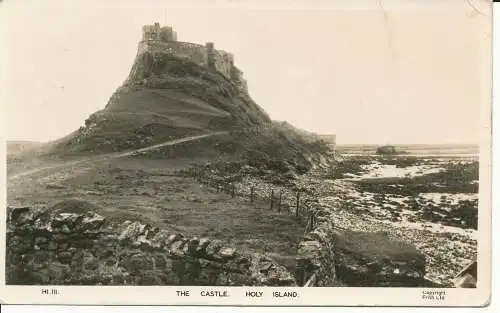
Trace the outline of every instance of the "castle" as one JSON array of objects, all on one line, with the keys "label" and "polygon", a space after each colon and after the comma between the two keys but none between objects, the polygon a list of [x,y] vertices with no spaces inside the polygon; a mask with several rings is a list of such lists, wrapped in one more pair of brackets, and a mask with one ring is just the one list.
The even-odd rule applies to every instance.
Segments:
[{"label": "castle", "polygon": [[242,72],[234,66],[234,59],[232,54],[224,51],[215,49],[214,43],[208,42],[204,45],[179,41],[177,39],[177,33],[169,26],[161,27],[159,23],[155,23],[152,25],[144,25],[142,29],[142,39],[139,44],[138,52],[139,54],[147,52],[152,53],[167,53],[179,58],[184,58],[196,63],[201,66],[207,67],[215,70],[234,83],[243,91],[247,91],[247,84]]}]

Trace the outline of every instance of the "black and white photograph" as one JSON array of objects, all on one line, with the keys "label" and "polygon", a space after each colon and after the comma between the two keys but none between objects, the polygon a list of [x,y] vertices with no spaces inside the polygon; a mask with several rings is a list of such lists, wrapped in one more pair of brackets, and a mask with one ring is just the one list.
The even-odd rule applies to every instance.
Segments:
[{"label": "black and white photograph", "polygon": [[[482,0],[410,1],[382,0],[287,2],[209,1],[15,1],[0,4],[6,15],[7,82],[5,108],[6,151],[4,237],[5,287],[39,286],[37,293],[59,294],[68,286],[176,287],[169,297],[195,296],[198,304],[209,298],[231,298],[233,287],[251,287],[240,296],[250,298],[303,298],[309,287],[387,287],[420,288],[413,299],[437,306],[449,289],[483,290],[486,302],[490,286],[490,159],[491,61],[491,3]],[[463,299],[445,299],[459,305]]]}]

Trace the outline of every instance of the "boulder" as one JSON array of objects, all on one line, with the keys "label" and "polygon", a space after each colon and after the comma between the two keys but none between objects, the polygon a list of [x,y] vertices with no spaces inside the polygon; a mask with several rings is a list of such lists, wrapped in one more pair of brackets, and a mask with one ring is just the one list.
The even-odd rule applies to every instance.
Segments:
[{"label": "boulder", "polygon": [[106,221],[105,217],[102,216],[92,211],[89,211],[83,219],[80,225],[81,226],[83,230],[89,230],[87,231],[96,230],[102,227]]},{"label": "boulder", "polygon": [[387,146],[382,146],[377,148],[376,153],[382,155],[393,155],[398,153],[395,147],[396,146],[385,145]]}]

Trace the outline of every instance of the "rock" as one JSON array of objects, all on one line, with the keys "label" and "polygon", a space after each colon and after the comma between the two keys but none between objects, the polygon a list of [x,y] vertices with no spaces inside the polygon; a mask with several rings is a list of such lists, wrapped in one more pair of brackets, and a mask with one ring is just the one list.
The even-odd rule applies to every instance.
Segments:
[{"label": "rock", "polygon": [[48,241],[48,239],[44,237],[36,237],[34,240],[34,244],[37,245],[42,245],[47,243]]},{"label": "rock", "polygon": [[91,259],[84,262],[84,269],[91,271],[94,271],[98,269],[99,267],[99,261],[96,259]]},{"label": "rock", "polygon": [[138,222],[133,222],[124,229],[119,236],[119,240],[127,240],[136,241],[139,236],[143,234],[144,234],[146,226],[146,225],[142,224]]},{"label": "rock", "polygon": [[140,254],[136,254],[129,257],[128,260],[125,260],[125,266],[128,271],[133,274],[139,274],[143,272],[152,270],[153,268],[153,260],[151,257],[144,255]]},{"label": "rock", "polygon": [[166,244],[168,239],[170,236],[168,232],[164,230],[163,230],[156,232],[154,236],[149,239],[151,243],[154,247],[159,248],[165,247]]},{"label": "rock", "polygon": [[264,262],[260,262],[257,266],[257,270],[261,273],[265,273],[264,274],[268,272],[272,266],[274,264],[270,261],[262,261]]},{"label": "rock", "polygon": [[296,286],[295,280],[291,273],[286,270],[287,269],[282,266],[274,266],[270,268],[270,269],[262,282],[264,286]]},{"label": "rock", "polygon": [[9,222],[15,225],[22,225],[31,222],[35,219],[35,215],[33,211],[33,210],[28,207],[15,207],[13,208],[7,208],[10,209],[9,219]]},{"label": "rock", "polygon": [[84,231],[95,230],[100,228],[106,221],[106,219],[102,216],[92,211],[89,211],[85,217],[83,219],[81,223],[81,226]]},{"label": "rock", "polygon": [[71,231],[68,226],[69,225],[61,225],[63,226],[59,229],[61,233],[65,233],[67,234],[71,233]]},{"label": "rock", "polygon": [[209,257],[213,257],[220,250],[222,246],[220,242],[221,241],[214,240],[209,243],[206,249],[206,255]]},{"label": "rock", "polygon": [[64,250],[68,249],[70,244],[67,242],[61,242],[63,243],[59,243],[58,248],[60,250]]},{"label": "rock", "polygon": [[198,246],[196,250],[196,253],[199,255],[205,255],[206,251],[207,248],[211,241],[210,240],[206,238],[202,238],[199,242]]},{"label": "rock", "polygon": [[318,256],[322,246],[321,245],[318,241],[303,241],[299,243],[298,252],[299,259],[305,257],[309,259]]},{"label": "rock", "polygon": [[155,236],[160,232],[160,229],[158,227],[154,227],[148,224],[146,226],[146,239],[150,239],[154,237]]},{"label": "rock", "polygon": [[283,175],[286,179],[295,180],[299,178],[299,177],[296,173],[291,170],[286,171]]},{"label": "rock", "polygon": [[53,219],[51,224],[53,228],[57,228],[63,226],[61,225],[66,225],[71,228],[75,226],[76,224],[82,220],[83,220],[83,216],[81,214],[71,213],[58,213]]},{"label": "rock", "polygon": [[236,253],[236,250],[232,248],[228,248],[226,247],[219,250],[218,255],[226,259],[234,257]]},{"label": "rock", "polygon": [[47,263],[45,262],[49,261],[49,255],[48,251],[38,250],[40,251],[36,251],[34,255],[34,262],[38,264]]},{"label": "rock", "polygon": [[184,252],[183,250],[186,243],[185,241],[175,241],[170,247],[170,253],[177,256],[184,256]]},{"label": "rock", "polygon": [[57,250],[58,246],[56,242],[54,241],[50,241],[47,248],[48,250],[53,251]]},{"label": "rock", "polygon": [[197,250],[200,240],[196,237],[189,240],[187,246],[187,253],[189,253],[191,255],[195,255],[197,251]]},{"label": "rock", "polygon": [[66,278],[70,277],[71,273],[71,269],[68,265],[59,263],[57,262],[51,262],[53,263],[49,263],[48,269],[48,273],[47,277],[50,277],[50,283],[55,285],[63,283]]},{"label": "rock", "polygon": [[376,153],[378,154],[385,155],[390,155],[397,154],[397,152],[395,146],[381,146],[376,149]]},{"label": "rock", "polygon": [[153,258],[155,262],[155,268],[158,269],[164,269],[164,271],[169,263],[169,261],[166,255],[162,253],[155,253],[153,256]]},{"label": "rock", "polygon": [[169,247],[174,243],[180,240],[183,240],[184,236],[181,234],[171,234],[166,241],[166,246],[170,246]]},{"label": "rock", "polygon": [[329,240],[329,237],[327,232],[327,230],[322,227],[321,228],[317,228],[313,231],[306,235],[308,236],[305,237],[313,239],[313,240],[310,241],[315,241],[319,242],[326,243],[331,240],[331,236]]},{"label": "rock", "polygon": [[73,256],[73,254],[69,252],[60,252],[58,256],[58,260],[63,264],[67,264],[71,263]]}]

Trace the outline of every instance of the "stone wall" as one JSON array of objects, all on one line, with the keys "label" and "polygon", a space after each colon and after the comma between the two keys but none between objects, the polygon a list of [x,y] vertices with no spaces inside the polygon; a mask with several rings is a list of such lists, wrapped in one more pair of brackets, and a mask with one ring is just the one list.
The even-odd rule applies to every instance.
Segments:
[{"label": "stone wall", "polygon": [[175,233],[135,221],[116,223],[92,211],[79,213],[20,207],[8,209],[6,253],[6,280],[8,285],[98,285],[200,285],[223,286],[295,286],[295,281],[291,273],[265,256],[257,254],[246,254],[226,245],[222,242],[205,238],[186,238],[181,234]]},{"label": "stone wall", "polygon": [[[307,224],[306,233],[299,245],[296,260],[296,271],[295,276],[298,285],[303,286],[309,282],[311,286],[342,286],[375,287],[442,287],[425,279],[425,257],[418,253],[405,260],[388,258],[384,259],[371,258],[350,249],[346,249],[339,244],[340,238],[350,231],[332,223],[335,209],[321,205],[315,201],[309,201],[307,207],[300,213],[300,220]],[[383,244],[375,248],[380,254],[384,254],[385,247],[394,247],[394,244],[402,244],[390,238],[382,236]],[[365,233],[365,236],[381,236],[381,234]]]},{"label": "stone wall", "polygon": [[335,228],[329,217],[327,208],[322,209],[315,206],[309,206],[301,212],[300,217],[301,221],[306,224],[306,233],[299,244],[296,259],[296,272],[295,274],[298,284],[302,286],[307,283],[310,279],[313,279],[313,286],[320,286],[325,287],[337,286],[339,282],[336,277],[335,256]]}]

